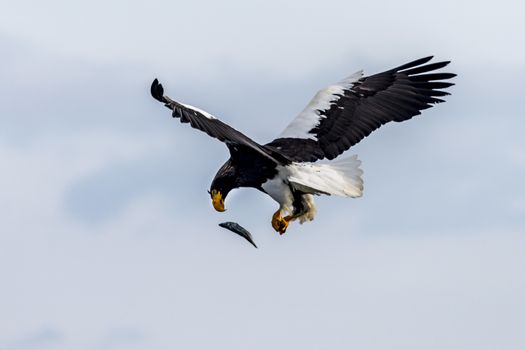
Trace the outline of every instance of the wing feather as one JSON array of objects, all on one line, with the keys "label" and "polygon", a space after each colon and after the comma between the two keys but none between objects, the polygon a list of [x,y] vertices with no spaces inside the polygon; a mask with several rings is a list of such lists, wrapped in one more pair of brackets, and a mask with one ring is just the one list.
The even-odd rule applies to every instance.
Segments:
[{"label": "wing feather", "polygon": [[164,90],[162,85],[155,79],[151,86],[151,95],[157,100],[161,102],[172,111],[172,117],[180,119],[181,123],[188,123],[194,128],[202,131],[214,138],[226,143],[231,152],[239,147],[246,147],[271,160],[279,164],[288,163],[289,161],[286,157],[275,151],[269,148],[268,149],[254,141],[242,133],[231,127],[207,112],[193,106],[175,101],[164,95]]},{"label": "wing feather", "polygon": [[450,61],[428,63],[433,57],[429,56],[408,63],[384,72],[365,77],[360,74],[351,76],[339,83],[319,91],[307,106],[279,137],[265,146],[271,149],[276,149],[294,161],[314,161],[325,158],[332,159],[356,144],[382,125],[392,121],[401,122],[420,114],[422,110],[432,107],[434,104],[444,102],[441,98],[450,94],[443,90],[455,84],[445,81],[456,76],[452,73],[433,72],[448,65]]}]

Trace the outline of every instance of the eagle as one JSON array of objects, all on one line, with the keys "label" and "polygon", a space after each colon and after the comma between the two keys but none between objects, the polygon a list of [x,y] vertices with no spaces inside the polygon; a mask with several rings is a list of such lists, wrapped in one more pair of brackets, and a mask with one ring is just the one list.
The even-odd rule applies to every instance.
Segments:
[{"label": "eagle", "polygon": [[172,116],[225,143],[231,156],[220,168],[212,181],[209,191],[213,207],[220,212],[225,211],[224,201],[231,190],[244,187],[254,188],[272,197],[280,206],[271,219],[272,227],[280,234],[285,233],[290,222],[297,220],[301,223],[313,220],[316,213],[314,195],[334,195],[353,198],[362,196],[363,186],[361,164],[356,155],[341,160],[317,162],[324,159],[333,160],[366,137],[372,132],[388,122],[400,122],[408,120],[436,104],[444,101],[442,97],[450,94],[443,90],[455,84],[447,80],[457,76],[453,73],[435,72],[451,63],[447,61],[431,63],[433,56],[428,56],[374,75],[364,76],[363,71],[359,71],[338,82],[320,90],[278,137],[269,143],[261,144],[223,122],[211,114],[194,106],[173,100],[164,94],[163,86],[155,79],[151,86],[151,95],[172,111]]}]

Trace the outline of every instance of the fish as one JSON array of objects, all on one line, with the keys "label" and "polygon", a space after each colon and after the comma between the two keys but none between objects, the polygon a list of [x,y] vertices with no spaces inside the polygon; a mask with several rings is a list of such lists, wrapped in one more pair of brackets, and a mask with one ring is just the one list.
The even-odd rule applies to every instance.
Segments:
[{"label": "fish", "polygon": [[233,222],[224,222],[219,224],[219,226],[227,229],[235,233],[244,238],[256,248],[258,248],[254,241],[253,240],[251,233],[237,223]]}]

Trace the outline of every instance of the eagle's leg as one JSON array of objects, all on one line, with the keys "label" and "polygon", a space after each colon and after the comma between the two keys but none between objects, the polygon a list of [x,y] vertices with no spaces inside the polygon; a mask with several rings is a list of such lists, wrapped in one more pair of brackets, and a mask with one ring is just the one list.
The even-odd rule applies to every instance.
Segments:
[{"label": "eagle's leg", "polygon": [[303,194],[297,195],[297,193],[294,197],[293,208],[293,213],[284,217],[283,220],[287,222],[288,223],[306,214],[307,214],[310,209],[310,207],[305,199],[304,195]]},{"label": "eagle's leg", "polygon": [[281,213],[281,209],[277,210],[273,215],[272,220],[272,225],[275,230],[281,234],[281,235],[285,233],[288,226],[290,222],[305,214],[308,210],[304,207],[303,209],[290,215],[283,217]]},{"label": "eagle's leg", "polygon": [[297,194],[294,196],[293,207],[293,212],[289,215],[283,216],[282,212],[285,212],[282,207],[273,214],[272,221],[272,225],[275,230],[281,234],[281,235],[285,233],[290,222],[299,219],[303,223],[305,219],[301,218],[311,212],[313,212],[312,216],[307,220],[312,220],[315,213],[315,209],[311,195],[295,193]]},{"label": "eagle's leg", "polygon": [[282,219],[288,222],[292,221],[305,214],[307,212],[305,211],[292,215],[288,215]]},{"label": "eagle's leg", "polygon": [[302,216],[308,212],[308,211],[305,207],[303,210],[293,213],[295,214],[285,216],[283,219],[285,221],[289,223],[290,222]]},{"label": "eagle's leg", "polygon": [[289,219],[288,221],[285,216],[284,218],[281,213],[281,209],[279,209],[273,214],[272,219],[272,227],[281,235],[285,233],[289,223]]}]

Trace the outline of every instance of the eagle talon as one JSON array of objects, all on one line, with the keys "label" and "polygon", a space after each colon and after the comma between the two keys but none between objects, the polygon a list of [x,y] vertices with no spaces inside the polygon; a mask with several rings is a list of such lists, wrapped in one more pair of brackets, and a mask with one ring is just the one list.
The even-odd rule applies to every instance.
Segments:
[{"label": "eagle talon", "polygon": [[280,209],[273,215],[272,220],[272,226],[276,232],[277,232],[281,235],[285,233],[287,229],[289,222],[290,221],[286,219],[289,217],[282,217],[280,213]]}]

